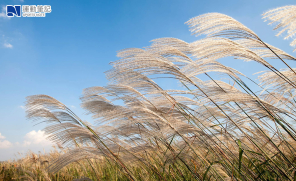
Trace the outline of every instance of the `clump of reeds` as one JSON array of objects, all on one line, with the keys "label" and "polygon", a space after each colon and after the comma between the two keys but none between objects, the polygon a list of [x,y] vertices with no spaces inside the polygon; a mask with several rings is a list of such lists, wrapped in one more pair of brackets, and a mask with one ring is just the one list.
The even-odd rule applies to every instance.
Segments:
[{"label": "clump of reeds", "polygon": [[[137,48],[126,49],[118,52],[119,60],[110,64],[114,67],[105,74],[110,83],[103,87],[93,87],[85,89],[81,98],[83,108],[87,110],[97,122],[96,126],[82,120],[66,106],[57,100],[47,95],[35,95],[27,97],[27,118],[48,123],[45,129],[49,139],[70,149],[49,163],[49,173],[56,173],[74,163],[83,163],[86,174],[76,175],[82,179],[107,180],[292,180],[296,179],[295,148],[296,132],[293,124],[295,120],[295,107],[296,69],[291,68],[286,61],[296,60],[293,56],[261,40],[258,35],[236,20],[226,15],[217,13],[209,13],[190,19],[187,23],[194,35],[205,35],[207,37],[190,43],[174,38],[161,38],[152,41],[152,45],[143,49]],[[296,33],[296,6],[287,6],[266,12],[263,17],[277,24],[275,29],[283,28],[279,35],[286,30],[290,38]],[[221,64],[219,59],[231,57],[236,61],[240,59],[247,61],[255,61],[267,71],[258,76],[259,82],[252,80],[239,71]],[[158,84],[156,78],[169,78],[181,87],[168,90]],[[284,63],[287,69],[280,71],[268,62],[269,59],[276,59]],[[67,174],[76,173],[68,170]],[[295,39],[290,45],[295,45]],[[218,75],[224,79],[217,79]]]}]

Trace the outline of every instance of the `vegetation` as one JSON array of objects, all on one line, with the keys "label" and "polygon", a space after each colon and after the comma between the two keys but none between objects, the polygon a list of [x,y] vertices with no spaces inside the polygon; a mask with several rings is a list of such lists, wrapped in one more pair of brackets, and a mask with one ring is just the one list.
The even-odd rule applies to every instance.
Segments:
[{"label": "vegetation", "polygon": [[[27,117],[34,121],[47,123],[45,130],[49,139],[58,144],[60,149],[47,154],[38,154],[30,153],[23,159],[11,162],[0,163],[0,179],[5,180],[73,180],[225,180],[296,180],[296,132],[294,127],[296,104],[295,95],[296,69],[291,68],[285,61],[296,61],[294,57],[279,49],[262,41],[255,33],[234,19],[226,15],[217,13],[209,13],[190,19],[187,23],[195,35],[207,35],[202,39],[190,43],[174,38],[161,38],[152,41],[152,45],[143,49],[136,48],[126,49],[118,52],[119,60],[110,64],[114,67],[105,74],[110,83],[104,87],[93,87],[85,89],[82,98],[82,107],[90,113],[97,122],[96,127],[82,120],[66,106],[57,100],[47,95],[39,95],[29,96],[26,103]],[[287,33],[286,39],[296,34],[296,6],[285,6],[264,13],[262,17],[281,30],[278,34]],[[258,76],[259,82],[252,80],[239,71],[221,64],[218,60],[230,57],[247,61],[254,61],[267,70]],[[158,84],[156,78],[165,78],[180,85],[178,89],[166,90]],[[270,58],[283,62],[286,69],[281,71],[269,63]],[[290,45],[296,45],[296,39]]]}]

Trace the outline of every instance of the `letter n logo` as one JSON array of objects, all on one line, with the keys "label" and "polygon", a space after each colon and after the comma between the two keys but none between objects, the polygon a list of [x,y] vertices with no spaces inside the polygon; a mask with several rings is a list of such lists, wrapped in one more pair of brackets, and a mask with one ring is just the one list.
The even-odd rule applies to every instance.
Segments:
[{"label": "letter n logo", "polygon": [[11,5],[7,5],[6,7],[6,11],[7,17],[12,17],[16,16],[17,17],[21,17],[21,5],[13,5],[15,6]]}]

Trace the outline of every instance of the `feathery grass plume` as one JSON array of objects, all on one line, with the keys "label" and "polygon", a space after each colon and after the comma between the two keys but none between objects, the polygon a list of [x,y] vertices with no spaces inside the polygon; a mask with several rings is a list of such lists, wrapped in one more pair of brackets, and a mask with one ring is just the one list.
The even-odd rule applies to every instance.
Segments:
[{"label": "feathery grass plume", "polygon": [[229,39],[221,38],[204,38],[206,39],[199,40],[192,43],[191,42],[192,50],[192,55],[199,59],[195,61],[199,61],[202,60],[207,61],[216,60],[222,58],[230,56],[232,56],[236,59],[242,59],[248,61],[255,61],[269,68],[273,68],[273,66],[271,65],[266,61],[251,50],[239,44],[239,42],[233,41]]},{"label": "feathery grass plume", "polygon": [[[66,106],[55,99],[49,96],[43,95],[37,95],[35,96],[31,96],[27,98],[26,110],[28,119],[41,119],[42,121],[51,123],[54,122],[55,124],[50,125],[45,128],[46,134],[51,135],[48,137],[57,143],[61,143],[69,147],[75,146],[78,147],[85,144],[92,144],[103,153],[102,155],[111,157],[112,159],[116,159],[123,167],[130,179],[133,180],[127,169],[117,156],[107,146],[98,135],[89,125],[85,123],[68,108]],[[49,167],[54,167],[57,165],[54,163]],[[90,165],[92,166],[89,160],[88,160]],[[95,173],[97,172],[93,170]],[[43,113],[46,112],[46,114]]]},{"label": "feathery grass plume", "polygon": [[[262,42],[255,39],[240,39],[234,41],[237,42],[241,45],[252,50],[254,52],[259,56],[262,58],[264,58],[277,59],[278,57],[267,48]],[[280,49],[269,44],[265,43],[265,44],[273,50],[277,55],[283,59],[290,60],[296,60],[296,58]]]},{"label": "feathery grass plume", "polygon": [[189,25],[190,29],[190,31],[198,36],[204,34],[208,35],[207,36],[207,37],[211,37],[220,36],[228,38],[250,38],[259,39],[259,38],[255,33],[239,22],[231,17],[224,14],[218,13],[208,13],[203,15],[202,15],[192,18],[188,21],[185,24]]},{"label": "feathery grass plume", "polygon": [[[280,30],[276,36],[278,36],[284,33],[285,32],[287,32],[287,36],[284,37],[284,39],[292,38],[293,39],[290,45],[295,47],[296,43],[296,39],[294,37],[296,33],[296,7],[295,5],[291,5],[289,6],[285,6],[273,9],[266,12],[262,15],[264,17],[262,18],[271,22],[267,23],[270,25],[275,24],[275,26],[274,30],[276,30],[280,29]],[[294,51],[296,50],[295,48]]]},{"label": "feathery grass plume", "polygon": [[[114,71],[115,71],[120,67],[116,67]],[[139,70],[139,69],[138,68],[138,70]],[[190,81],[189,80],[189,82],[190,82]]]},{"label": "feathery grass plume", "polygon": [[[118,69],[120,67],[116,68],[113,72],[116,72]],[[119,71],[120,71],[120,70],[119,69]],[[117,77],[117,76],[116,75],[116,77]],[[138,76],[137,75],[137,77],[138,77]],[[115,71],[115,70],[116,70],[116,71]]]},{"label": "feathery grass plume", "polygon": [[[289,95],[290,99],[294,97],[294,90],[295,91],[294,87],[290,86],[287,82],[277,76],[274,72],[266,71],[262,74],[263,75],[258,76],[261,85],[266,87],[267,88],[271,88],[271,86],[274,90],[275,91],[279,93],[284,94],[288,92],[292,93],[293,95]],[[281,71],[282,74],[290,79],[290,80],[295,82],[295,74],[289,70],[286,69],[285,71],[285,69]],[[261,73],[263,72],[259,72],[257,73]],[[294,70],[296,70],[295,67]]]},{"label": "feathery grass plume", "polygon": [[[201,15],[193,18],[186,22],[186,24],[188,24],[191,29],[190,30],[194,34],[201,35],[203,34],[207,35],[207,38],[216,37],[222,37],[232,39],[253,39],[257,40],[262,44],[268,49],[279,59],[296,75],[296,73],[278,54],[255,34],[255,33],[233,18],[223,14],[217,13],[206,13],[208,14]],[[289,82],[292,86],[296,87],[296,86],[292,81],[281,75],[280,75],[285,81]],[[278,70],[273,67],[270,67],[276,72],[280,74]]]},{"label": "feathery grass plume", "polygon": [[[235,20],[229,17],[227,18],[232,20],[230,24],[229,22],[229,26],[228,29],[224,27],[228,26],[227,21],[224,22],[225,24],[223,25],[223,21],[222,19],[221,24],[213,17],[217,16],[215,13],[211,14],[212,13],[196,17],[187,22],[191,27],[195,27],[194,28],[190,30],[195,31],[197,32],[195,33],[208,34],[208,37],[215,36],[220,36],[225,37],[225,35],[232,38],[233,38],[256,39],[262,43],[264,45],[277,57],[281,60],[289,67],[292,72],[296,73],[280,56],[275,53],[272,48],[271,48],[258,37],[257,35],[253,34],[255,36],[247,36],[250,32],[251,30],[246,29],[243,25],[239,23]],[[295,84],[290,80],[273,67],[269,67],[267,66],[269,69],[273,71],[286,81],[295,88]],[[241,36],[236,36],[237,32],[236,31],[238,28],[241,32],[242,30],[246,36],[245,37]],[[204,22],[203,26],[198,23],[201,21],[205,21],[207,18],[208,22]],[[223,19],[227,16],[221,15],[219,16]],[[224,30],[231,30],[227,33],[223,32]],[[230,31],[234,30],[233,32]]]}]

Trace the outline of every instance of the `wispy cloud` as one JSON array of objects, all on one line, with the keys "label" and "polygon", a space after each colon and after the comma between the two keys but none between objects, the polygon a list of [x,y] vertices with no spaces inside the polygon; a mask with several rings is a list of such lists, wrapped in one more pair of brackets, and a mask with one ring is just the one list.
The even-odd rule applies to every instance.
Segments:
[{"label": "wispy cloud", "polygon": [[2,135],[1,134],[0,132],[0,139],[4,139],[6,138]]},{"label": "wispy cloud", "polygon": [[21,106],[23,105],[19,106],[21,109],[25,109],[25,106]]},{"label": "wispy cloud", "polygon": [[0,18],[10,19],[12,17],[7,17],[6,12],[6,6],[2,6],[0,13]]},{"label": "wispy cloud", "polygon": [[7,17],[5,13],[6,12],[0,12],[0,18],[6,18]]},{"label": "wispy cloud", "polygon": [[0,14],[0,17],[5,18],[3,17],[8,17],[6,15],[6,11],[5,6],[2,6]]},{"label": "wispy cloud", "polygon": [[4,43],[4,47],[7,48],[14,48],[12,47],[14,46],[9,43]]},{"label": "wispy cloud", "polygon": [[20,2],[24,2],[24,0],[20,0]]}]

